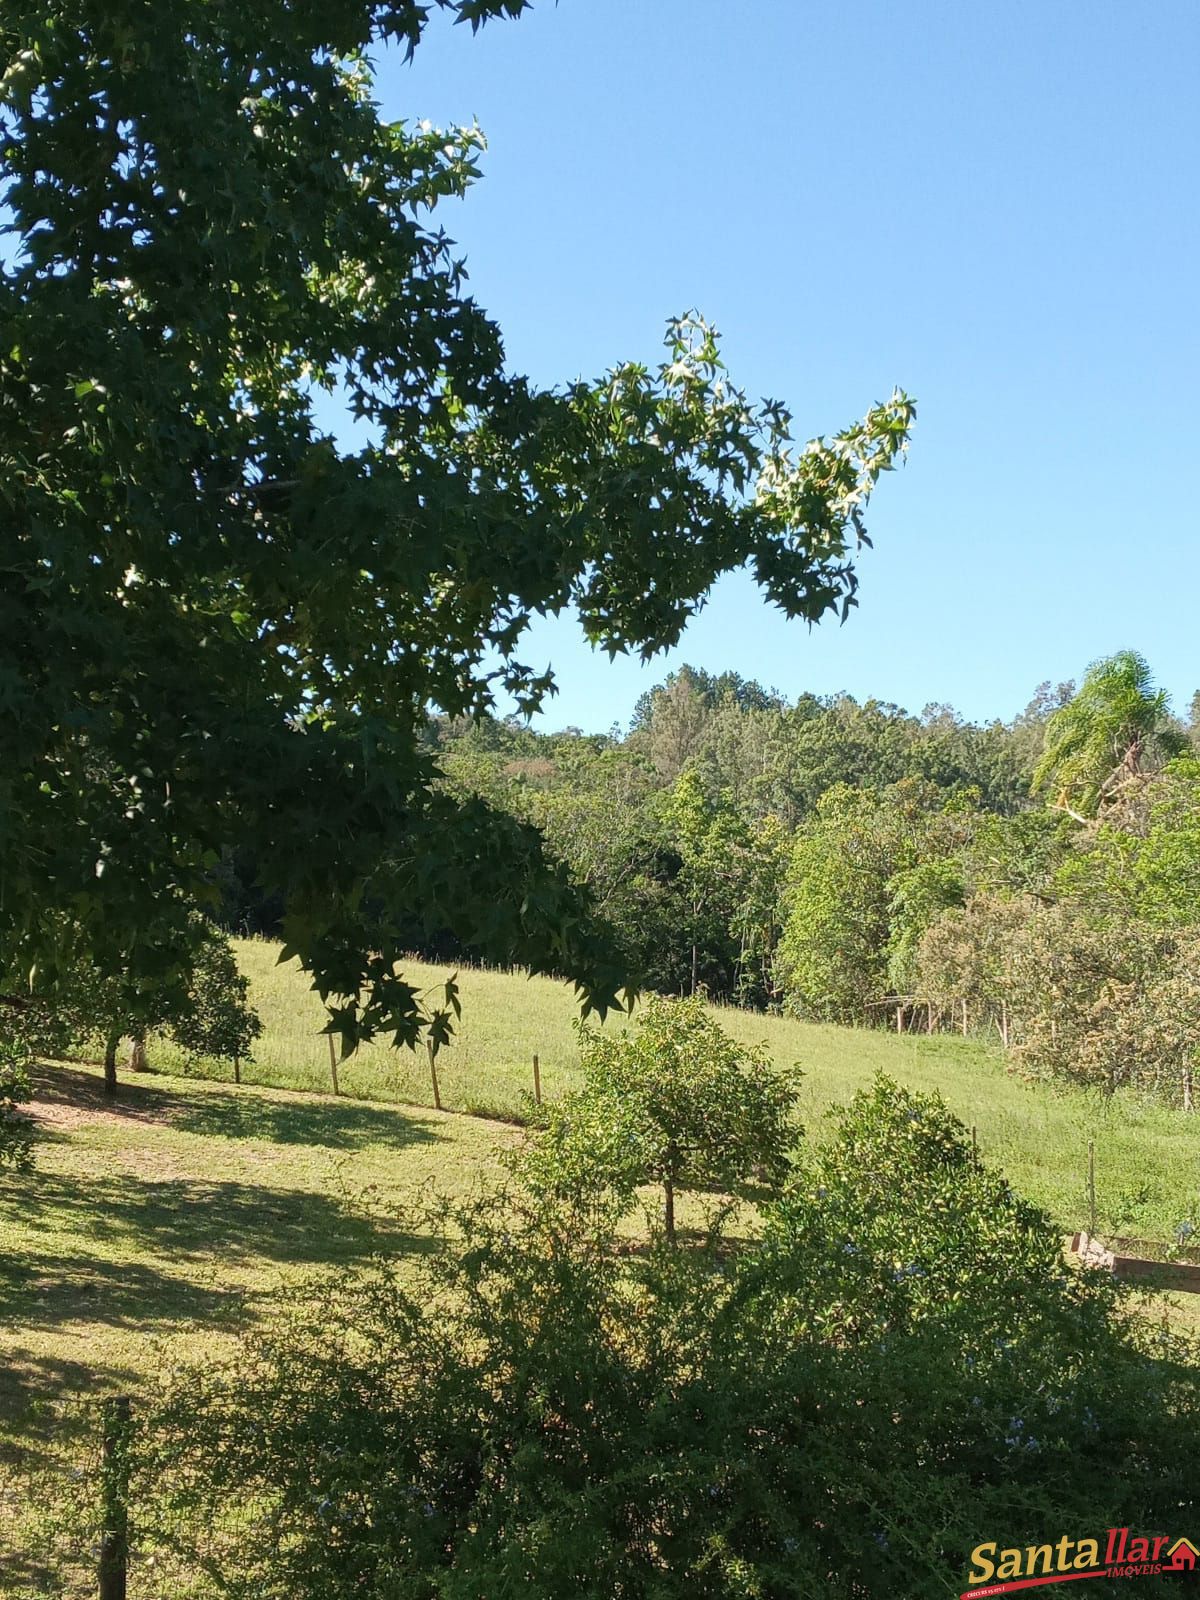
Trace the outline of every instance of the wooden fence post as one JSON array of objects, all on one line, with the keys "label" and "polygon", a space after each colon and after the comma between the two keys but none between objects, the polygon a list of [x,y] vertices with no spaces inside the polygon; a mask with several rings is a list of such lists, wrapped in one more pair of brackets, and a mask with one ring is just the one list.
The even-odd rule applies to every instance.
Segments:
[{"label": "wooden fence post", "polygon": [[129,1470],[128,1449],[131,1420],[130,1399],[123,1396],[105,1401],[101,1467],[102,1522],[99,1567],[99,1600],[126,1600],[128,1559],[128,1500]]},{"label": "wooden fence post", "polygon": [[533,1070],[534,1093],[535,1103],[539,1105],[542,1103],[542,1096],[540,1075],[539,1056],[535,1051],[532,1058]]},{"label": "wooden fence post", "polygon": [[1095,1237],[1097,1224],[1096,1207],[1095,1164],[1095,1143],[1091,1138],[1088,1143],[1088,1190],[1089,1212],[1089,1235]]},{"label": "wooden fence post", "polygon": [[434,1105],[439,1112],[443,1109],[441,1101],[438,1077],[436,1066],[436,1053],[432,1041],[427,1041],[427,1049],[431,1076]]},{"label": "wooden fence post", "polygon": [[327,1035],[333,1094],[337,1096],[340,1092],[339,1087],[336,1051],[333,1033],[328,1033]]}]

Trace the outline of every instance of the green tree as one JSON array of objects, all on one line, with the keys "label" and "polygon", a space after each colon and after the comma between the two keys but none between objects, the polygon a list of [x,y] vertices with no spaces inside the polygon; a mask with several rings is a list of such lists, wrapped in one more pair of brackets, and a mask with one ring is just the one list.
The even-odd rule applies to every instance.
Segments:
[{"label": "green tree", "polygon": [[643,696],[635,710],[630,738],[634,748],[645,752],[663,784],[673,784],[699,749],[712,715],[713,703],[698,672],[686,666],[669,676],[663,685]]},{"label": "green tree", "polygon": [[615,1194],[629,1204],[638,1185],[656,1183],[663,1189],[665,1235],[673,1245],[676,1239],[675,1198],[681,1189],[714,1187],[730,1193],[753,1181],[777,1191],[788,1171],[790,1151],[800,1133],[791,1120],[797,1092],[788,1075],[772,1067],[765,1048],[746,1048],[730,1038],[701,1001],[655,998],[638,1015],[633,1029],[617,1036],[580,1026],[583,1087],[554,1105],[520,1163],[521,1175],[540,1192],[572,1199]]},{"label": "green tree", "polygon": [[1077,686],[1072,679],[1053,686],[1050,680],[1044,680],[1038,686],[1024,710],[1007,725],[1018,765],[1029,783],[1044,749],[1046,724],[1051,715],[1068,703],[1075,695]]},{"label": "green tree", "polygon": [[888,980],[893,992],[900,994],[913,993],[918,984],[918,953],[924,933],[944,910],[963,905],[965,890],[962,863],[953,857],[940,857],[919,862],[894,874],[890,881],[888,957]]},{"label": "green tree", "polygon": [[[451,927],[481,952],[574,977],[588,1006],[614,1003],[626,974],[565,871],[546,861],[535,832],[441,787],[426,739],[427,710],[474,718],[505,688],[526,711],[543,700],[551,680],[520,659],[530,620],[575,605],[589,640],[611,652],[672,646],[721,573],[746,565],[787,615],[813,621],[855,603],[853,555],[870,489],[905,447],[914,407],[900,393],[839,434],[796,450],[782,406],[752,403],[724,375],[714,332],[694,315],[671,323],[661,364],[620,363],[597,380],[544,391],[506,371],[499,331],[464,290],[462,265],[428,213],[475,178],[480,132],[384,121],[374,96],[371,51],[416,48],[431,8],[414,0],[186,0],[17,0],[0,17],[0,133],[6,169],[0,275],[0,839],[0,963],[59,981],[72,957],[52,936],[67,915],[100,965],[125,962],[138,980],[160,964],[148,933],[211,893],[222,851],[244,847],[347,1047],[379,1031],[402,1043],[446,1037],[452,997],[429,1014],[399,966],[414,927]],[[439,0],[471,25],[524,10],[524,0]],[[341,444],[327,423],[334,411],[360,425]]]},{"label": "green tree", "polygon": [[880,791],[835,786],[820,798],[814,815],[796,834],[785,899],[786,921],[777,956],[779,980],[789,1010],[818,1019],[862,1025],[866,1007],[889,993],[888,971],[896,877],[916,867],[925,854],[947,854],[946,846],[931,843],[938,794],[927,785],[906,781]]},{"label": "green tree", "polygon": [[1156,688],[1146,660],[1134,651],[1123,651],[1091,664],[1076,695],[1047,719],[1043,751],[1034,773],[1034,788],[1049,792],[1055,805],[1082,821],[1092,818],[1124,785],[1183,751],[1187,741],[1170,719],[1167,692]]},{"label": "green tree", "polygon": [[1200,926],[1200,760],[1187,757],[1170,762],[1161,774],[1137,788],[1125,805],[1113,804],[1082,844],[1061,862],[1053,878],[1054,891],[1094,919],[1114,915],[1175,927]]},{"label": "green tree", "polygon": [[758,1007],[777,1005],[779,998],[776,952],[783,931],[787,883],[792,851],[792,837],[777,817],[770,813],[752,825],[739,886],[739,902],[729,928],[739,939],[738,997],[742,1003]]},{"label": "green tree", "polygon": [[[674,886],[683,909],[683,930],[691,952],[686,992],[696,996],[703,980],[709,991],[722,997],[736,989],[738,956],[732,924],[741,903],[750,860],[750,834],[746,825],[727,803],[710,803],[696,773],[688,769],[678,779],[664,802],[663,813],[668,834],[682,860]],[[715,966],[719,977],[715,984],[710,981]]]},{"label": "green tree", "polygon": [[1038,965],[1031,952],[1039,906],[1031,897],[982,890],[970,896],[964,905],[947,907],[924,928],[915,956],[915,977],[918,990],[948,1015],[965,1004],[968,1025],[988,1028],[993,1021],[1005,1030],[1008,1010],[1028,1010]]},{"label": "green tree", "polygon": [[103,1053],[105,1097],[112,1099],[118,1092],[118,1048],[123,1038],[130,1041],[129,1065],[134,1071],[147,1070],[147,1038],[153,1031],[168,1031],[188,1054],[224,1059],[249,1058],[250,1045],[261,1031],[261,1022],[248,1000],[249,982],[239,971],[228,937],[197,911],[183,908],[180,916],[160,920],[144,930],[153,947],[154,965],[145,954],[137,963],[110,947],[103,965],[93,958],[89,943],[73,925],[59,931],[59,949],[73,951],[73,961],[61,969],[53,987],[39,988],[35,972],[27,997],[29,1003],[11,1012],[15,1019],[35,1019],[41,1054],[56,1054],[69,1045],[98,1044]]},{"label": "green tree", "polygon": [[252,1060],[252,1045],[262,1032],[261,1020],[249,999],[249,981],[240,971],[229,941],[210,929],[202,941],[193,964],[185,1007],[170,1021],[170,1032],[178,1044],[192,1057],[238,1062]]},{"label": "green tree", "polygon": [[1098,921],[1065,904],[1040,911],[1031,924],[1020,1021],[1018,1055],[1034,1072],[1100,1090],[1106,1096],[1126,1087],[1192,1109],[1192,1075],[1200,1030],[1200,949],[1195,936],[1157,928],[1136,919],[1113,916]]},{"label": "green tree", "polygon": [[70,1020],[27,994],[0,993],[0,1171],[6,1167],[24,1171],[31,1165],[34,1139],[34,1126],[24,1109],[31,1096],[30,1071],[39,1057],[61,1054],[71,1040]]}]

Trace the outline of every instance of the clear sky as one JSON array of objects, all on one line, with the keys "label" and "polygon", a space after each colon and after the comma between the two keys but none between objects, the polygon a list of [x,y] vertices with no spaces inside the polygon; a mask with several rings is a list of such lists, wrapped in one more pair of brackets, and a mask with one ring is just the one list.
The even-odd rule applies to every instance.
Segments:
[{"label": "clear sky", "polygon": [[656,360],[665,318],[694,305],[719,326],[733,380],[789,404],[801,437],[841,427],[900,384],[918,399],[919,417],[908,465],[882,482],[868,520],[876,546],[860,560],[860,605],[845,626],[786,624],[745,575],[725,579],[676,652],[649,665],[592,654],[571,618],[539,623],[522,658],[555,667],[561,691],[542,723],[599,730],[627,719],[637,694],[682,661],[741,672],[789,694],[846,690],[920,708],[946,700],[974,719],[1013,715],[1041,680],[1078,677],[1090,659],[1128,646],[1143,651],[1181,710],[1200,683],[1198,219],[1200,6],[1195,0],[1003,0],[859,0],[545,0],[518,21],[471,30],[434,22],[412,65],[384,61],[380,93],[388,114],[451,123],[478,119],[489,139],[482,181],[441,220],[466,251],[474,294],[503,327],[510,365],[545,384],[598,374],[618,359]]}]

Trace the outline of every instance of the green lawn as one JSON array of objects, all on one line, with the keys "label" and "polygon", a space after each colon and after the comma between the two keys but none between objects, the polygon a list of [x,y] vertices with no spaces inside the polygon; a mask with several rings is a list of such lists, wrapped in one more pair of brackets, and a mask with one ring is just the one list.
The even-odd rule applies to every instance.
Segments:
[{"label": "green lawn", "polygon": [[36,1520],[93,1445],[99,1395],[117,1389],[137,1394],[165,1361],[203,1354],[270,1313],[273,1296],[284,1286],[378,1251],[414,1251],[426,1245],[416,1222],[404,1213],[433,1188],[452,1193],[476,1181],[514,1130],[481,1120],[272,1089],[234,1089],[221,1084],[155,1075],[126,1084],[117,1108],[104,1105],[95,1068],[48,1064],[35,1083],[39,1137],[34,1172],[0,1177],[0,1595],[87,1594],[89,1556],[64,1534],[44,1569],[37,1558]]}]

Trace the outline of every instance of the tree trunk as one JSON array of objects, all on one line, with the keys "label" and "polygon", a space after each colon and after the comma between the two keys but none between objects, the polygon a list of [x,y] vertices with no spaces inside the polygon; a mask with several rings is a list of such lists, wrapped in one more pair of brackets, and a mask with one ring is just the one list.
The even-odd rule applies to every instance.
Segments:
[{"label": "tree trunk", "polygon": [[106,1098],[111,1099],[115,1098],[117,1093],[117,1077],[116,1054],[120,1036],[116,1034],[109,1034],[106,1040],[104,1060],[104,1094]]},{"label": "tree trunk", "polygon": [[676,1242],[675,1205],[674,1186],[672,1178],[668,1177],[664,1181],[664,1221],[666,1236],[672,1247]]},{"label": "tree trunk", "polygon": [[1190,1063],[1184,1066],[1182,1080],[1183,1102],[1183,1111],[1188,1112],[1193,1112],[1193,1084],[1192,1069]]},{"label": "tree trunk", "polygon": [[130,1046],[128,1066],[131,1071],[144,1073],[149,1070],[144,1033],[139,1033],[132,1036]]}]

